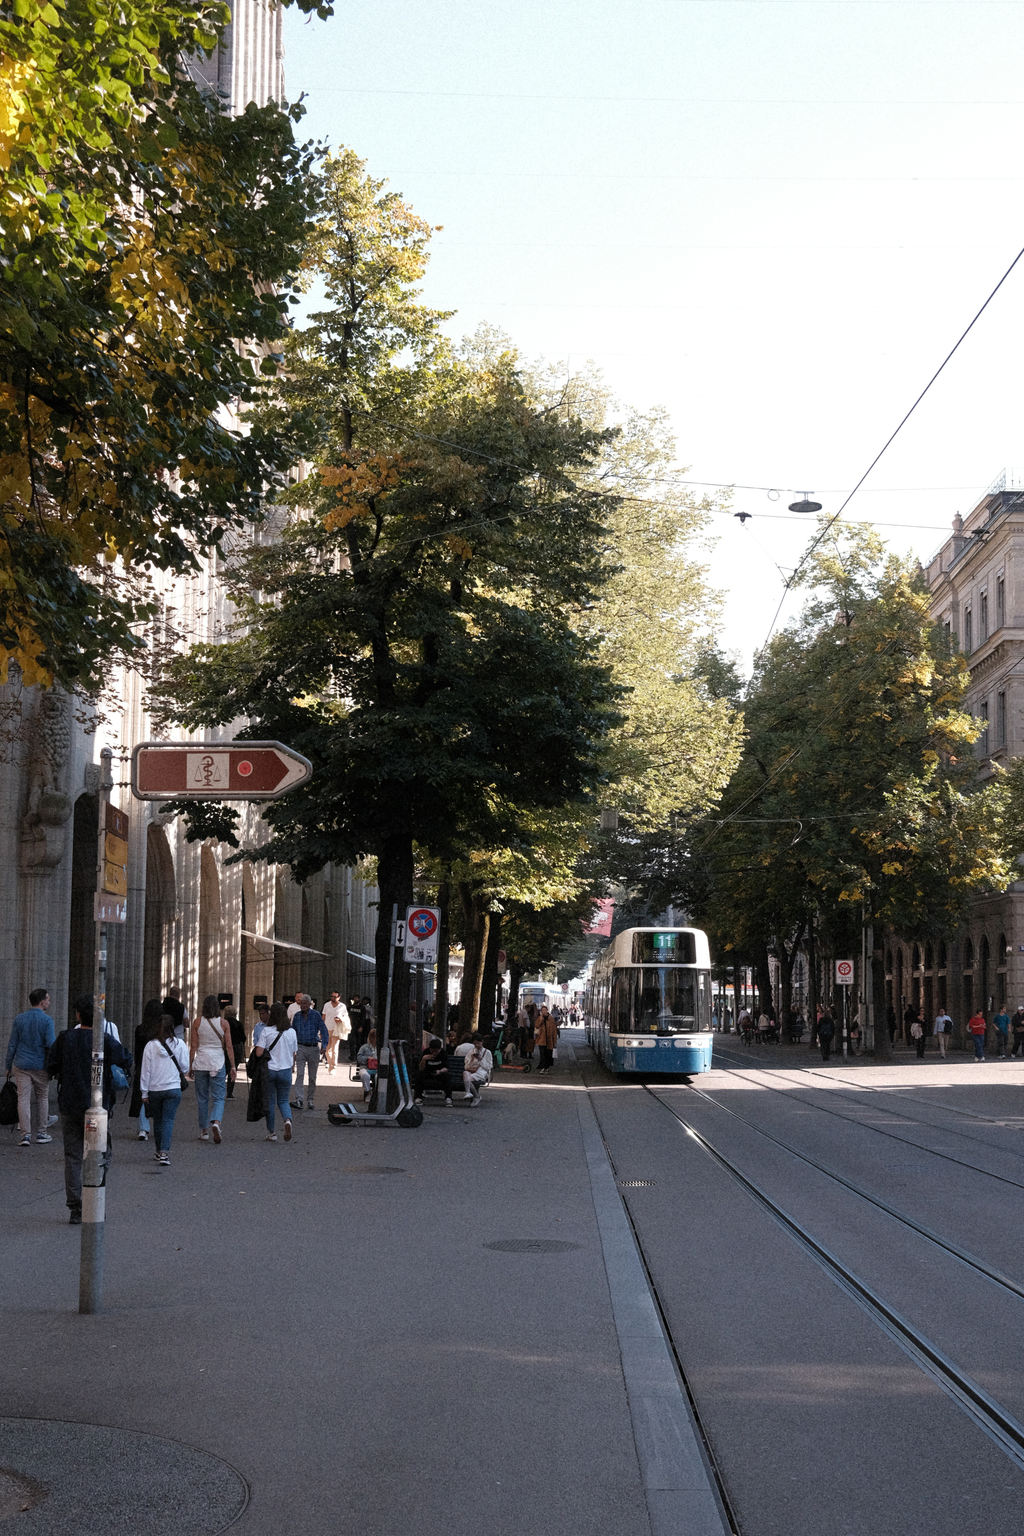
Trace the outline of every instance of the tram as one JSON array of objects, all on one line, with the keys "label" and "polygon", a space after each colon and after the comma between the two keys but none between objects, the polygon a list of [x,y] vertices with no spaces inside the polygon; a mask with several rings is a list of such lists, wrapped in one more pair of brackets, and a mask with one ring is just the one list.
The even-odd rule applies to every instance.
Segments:
[{"label": "tram", "polygon": [[632,928],[619,933],[595,962],[585,996],[584,1009],[588,1042],[612,1072],[692,1074],[710,1071],[713,1045],[709,943],[705,932],[691,928]]}]

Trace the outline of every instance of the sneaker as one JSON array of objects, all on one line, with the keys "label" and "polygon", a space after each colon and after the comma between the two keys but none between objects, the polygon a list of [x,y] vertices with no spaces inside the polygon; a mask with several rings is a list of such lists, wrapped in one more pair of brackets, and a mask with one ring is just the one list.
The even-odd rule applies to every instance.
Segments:
[{"label": "sneaker", "polygon": [[[422,1105],[424,1101],[422,1097],[416,1097],[413,1102],[417,1105]],[[449,1099],[445,1102],[451,1102]]]},{"label": "sneaker", "polygon": [[82,1224],[82,1213],[81,1208],[72,1208],[69,1213],[69,1224]]},{"label": "sneaker", "polygon": [[209,1133],[206,1129],[199,1132],[198,1140],[202,1141],[209,1141]]},{"label": "sneaker", "polygon": [[58,1114],[49,1115],[47,1123],[49,1127],[50,1126],[58,1123],[59,1119],[60,1118]]},{"label": "sneaker", "polygon": [[20,1143],[21,1146],[31,1146],[31,1135],[27,1133],[22,1136]]},{"label": "sneaker", "polygon": [[158,1150],[154,1152],[154,1160],[160,1163],[162,1154]]},{"label": "sneaker", "polygon": [[169,1166],[170,1161],[168,1153],[164,1152],[159,1154],[157,1160],[160,1165],[165,1166]]},{"label": "sneaker", "polygon": [[212,1137],[215,1144],[220,1144],[222,1140],[221,1130],[218,1122],[214,1121],[211,1125]]},{"label": "sneaker", "polygon": [[265,1141],[276,1142],[278,1139],[276,1132],[271,1132],[266,1136]]},{"label": "sneaker", "polygon": [[477,1107],[481,1104],[482,1100],[481,1096],[476,1096],[472,1101],[471,1107]]},{"label": "sneaker", "polygon": [[52,1138],[49,1134],[42,1132],[37,1134],[36,1139],[36,1144],[44,1144],[52,1142]]},{"label": "sneaker", "polygon": [[292,1122],[289,1120],[284,1122],[284,1141],[290,1141],[292,1137]]},{"label": "sneaker", "polygon": [[449,1097],[445,1099],[445,1103],[446,1107],[453,1107],[453,1100]]},{"label": "sneaker", "polygon": [[305,1105],[307,1111],[313,1111],[315,1107],[312,1102],[307,1102],[306,1107]]},{"label": "sneaker", "polygon": [[303,1105],[303,1100],[300,1096],[296,1101],[290,1101],[290,1107],[302,1109]]},{"label": "sneaker", "polygon": [[137,1139],[144,1142],[148,1140],[148,1132],[139,1130]]}]

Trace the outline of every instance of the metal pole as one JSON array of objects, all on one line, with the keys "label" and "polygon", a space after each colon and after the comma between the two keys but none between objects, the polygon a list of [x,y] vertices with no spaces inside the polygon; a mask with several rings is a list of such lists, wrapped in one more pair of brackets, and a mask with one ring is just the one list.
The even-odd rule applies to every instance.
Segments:
[{"label": "metal pole", "polygon": [[91,1059],[91,1102],[84,1121],[84,1142],[79,1313],[96,1313],[102,1309],[105,1211],[104,1162],[107,1144],[108,1117],[102,1101],[105,1018],[106,957],[106,928],[100,917],[103,894],[105,866],[106,813],[112,787],[112,750],[106,746],[102,749],[98,810],[93,1032]]},{"label": "metal pole", "polygon": [[382,1036],[378,1041],[378,1068],[376,1090],[375,1112],[382,1115],[386,1112],[387,1091],[390,1059],[389,1040],[389,1031],[397,930],[397,904],[393,904],[387,987],[382,1032]]}]

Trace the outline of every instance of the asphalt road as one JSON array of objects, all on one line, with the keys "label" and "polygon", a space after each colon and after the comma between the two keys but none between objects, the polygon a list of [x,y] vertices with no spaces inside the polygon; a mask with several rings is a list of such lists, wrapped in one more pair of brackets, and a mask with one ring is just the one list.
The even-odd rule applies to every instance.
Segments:
[{"label": "asphalt road", "polygon": [[651,1536],[691,1536],[692,1526],[655,1509],[621,1323],[623,1274],[643,1291],[642,1272],[609,1260],[607,1190],[603,1219],[593,1172],[603,1150],[585,1131],[591,1106],[741,1536],[1017,1536],[1024,1472],[685,1128],[692,1127],[1017,1419],[1024,1422],[1024,1299],[830,1177],[840,1176],[1024,1288],[1020,1218],[1024,1187],[1024,1065],[959,1061],[823,1067],[805,1048],[767,1047],[757,1054],[721,1040],[715,1071],[689,1085],[613,1081],[575,1032],[565,1032],[556,1071],[547,1079],[509,1074],[490,1088],[479,1110],[430,1108],[420,1130],[361,1130],[296,1112],[296,1139],[271,1145],[244,1118],[244,1100],[229,1104],[222,1147],[196,1141],[194,1095],[181,1108],[170,1169],[159,1169],[120,1111],[108,1199],[106,1311],[94,1318],[77,1315],[78,1230],[65,1224],[60,1143],[25,1149],[0,1132],[1,1308],[0,1522],[11,1512],[27,1536],[92,1536],[116,1528],[140,1536],[236,1529],[247,1536],[421,1532],[428,1536]]}]

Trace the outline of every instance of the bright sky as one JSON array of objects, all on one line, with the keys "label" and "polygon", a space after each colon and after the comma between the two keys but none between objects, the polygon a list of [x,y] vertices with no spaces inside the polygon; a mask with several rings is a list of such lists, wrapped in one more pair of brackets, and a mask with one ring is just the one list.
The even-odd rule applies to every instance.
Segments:
[{"label": "bright sky", "polygon": [[[347,144],[444,233],[436,235],[424,300],[459,312],[450,329],[460,337],[486,321],[510,333],[526,356],[596,362],[621,400],[669,409],[681,463],[694,481],[739,485],[732,507],[755,514],[747,523],[719,514],[710,574],[723,597],[721,642],[745,659],[761,644],[809,528],[785,507],[806,489],[834,512],[1024,244],[1020,118],[1024,100],[1022,0],[557,0],[437,0],[335,0],[338,14],[327,24],[285,12],[288,95],[307,94],[309,135]],[[846,515],[876,520],[893,547],[927,558],[1001,470],[1024,462],[1018,344],[1024,312],[1023,260],[857,497]]]}]

